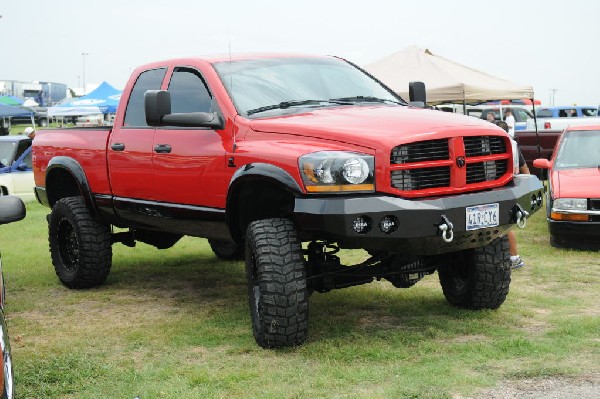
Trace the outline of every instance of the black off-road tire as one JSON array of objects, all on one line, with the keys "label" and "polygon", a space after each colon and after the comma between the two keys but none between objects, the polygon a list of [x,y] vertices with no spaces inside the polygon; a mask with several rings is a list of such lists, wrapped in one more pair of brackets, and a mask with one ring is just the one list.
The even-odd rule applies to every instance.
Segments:
[{"label": "black off-road tire", "polygon": [[294,224],[289,219],[274,218],[255,221],[250,224],[247,229],[245,249],[249,304],[253,331],[256,342],[263,348],[278,348],[299,345],[306,340],[308,325],[308,294],[304,259],[301,244]]},{"label": "black off-road tire", "polygon": [[106,279],[110,271],[112,260],[111,236],[109,225],[95,221],[86,206],[82,197],[68,197],[60,200],[55,204],[49,218],[49,243],[52,260],[56,273],[60,280],[66,287],[75,289],[92,287],[102,284]]},{"label": "black off-road tire", "polygon": [[215,240],[209,239],[208,241],[211,249],[218,258],[224,260],[240,260],[244,259],[244,245],[231,241],[219,240]]},{"label": "black off-road tire", "polygon": [[511,279],[511,267],[508,238],[504,236],[483,247],[466,250],[449,255],[455,257],[446,265],[438,268],[439,279],[445,296],[449,303],[455,306],[471,309],[496,309],[504,302],[507,296]]}]

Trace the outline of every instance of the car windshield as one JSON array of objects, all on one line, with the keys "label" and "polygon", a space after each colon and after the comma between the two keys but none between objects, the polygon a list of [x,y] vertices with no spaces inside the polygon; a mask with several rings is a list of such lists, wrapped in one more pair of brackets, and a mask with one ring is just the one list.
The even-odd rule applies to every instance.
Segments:
[{"label": "car windshield", "polygon": [[267,58],[260,59],[218,62],[213,65],[231,97],[239,113],[245,115],[265,116],[266,112],[288,113],[301,107],[312,107],[335,106],[364,103],[404,104],[403,100],[388,90],[378,82],[347,62],[333,58]]},{"label": "car windshield", "polygon": [[600,166],[600,131],[567,131],[562,139],[557,154],[554,166],[557,169],[588,168],[595,168]]},{"label": "car windshield", "polygon": [[15,151],[17,146],[17,142],[5,141],[0,141],[0,167],[4,167],[9,166],[14,161]]}]

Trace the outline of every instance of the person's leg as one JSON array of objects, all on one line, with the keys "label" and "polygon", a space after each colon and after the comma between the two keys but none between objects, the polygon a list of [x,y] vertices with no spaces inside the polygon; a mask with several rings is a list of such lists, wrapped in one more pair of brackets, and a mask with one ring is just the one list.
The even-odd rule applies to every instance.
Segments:
[{"label": "person's leg", "polygon": [[512,268],[519,268],[525,265],[523,261],[518,254],[516,234],[512,229],[507,234],[508,239],[509,243],[509,249],[510,257]]}]

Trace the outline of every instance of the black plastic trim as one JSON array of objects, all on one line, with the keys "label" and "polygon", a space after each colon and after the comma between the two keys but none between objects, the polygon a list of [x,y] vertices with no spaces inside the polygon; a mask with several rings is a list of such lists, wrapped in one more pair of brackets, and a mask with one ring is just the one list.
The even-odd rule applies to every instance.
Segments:
[{"label": "black plastic trim", "polygon": [[46,191],[48,203],[51,208],[60,198],[54,195],[53,189],[48,190],[48,177],[52,174],[54,170],[59,169],[66,170],[75,180],[78,186],[79,191],[82,196],[87,207],[94,215],[97,215],[97,211],[88,182],[88,181],[83,168],[75,159],[64,156],[58,156],[51,159],[46,170]]},{"label": "black plastic trim", "polygon": [[141,228],[199,237],[232,240],[226,225],[225,209],[169,203],[118,197],[114,197],[113,200],[116,216],[125,223],[127,227]]},{"label": "black plastic trim", "polygon": [[302,190],[296,181],[288,172],[281,168],[271,164],[261,163],[250,163],[252,164],[247,164],[237,170],[232,177],[229,187],[227,203],[230,202],[229,193],[235,192],[236,186],[247,179],[267,179],[277,183],[289,191],[297,195],[302,194]]}]

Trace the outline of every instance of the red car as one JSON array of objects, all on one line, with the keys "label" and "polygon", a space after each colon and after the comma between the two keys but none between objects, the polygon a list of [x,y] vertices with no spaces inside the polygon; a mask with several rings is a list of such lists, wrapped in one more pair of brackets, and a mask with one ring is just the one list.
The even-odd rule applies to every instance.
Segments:
[{"label": "red car", "polygon": [[553,156],[550,160],[544,159],[537,159],[533,162],[535,167],[549,169],[549,187],[547,195],[547,217],[550,233],[550,242],[553,247],[569,247],[585,249],[595,249],[600,247],[600,126],[570,127],[564,131],[556,145]]}]

